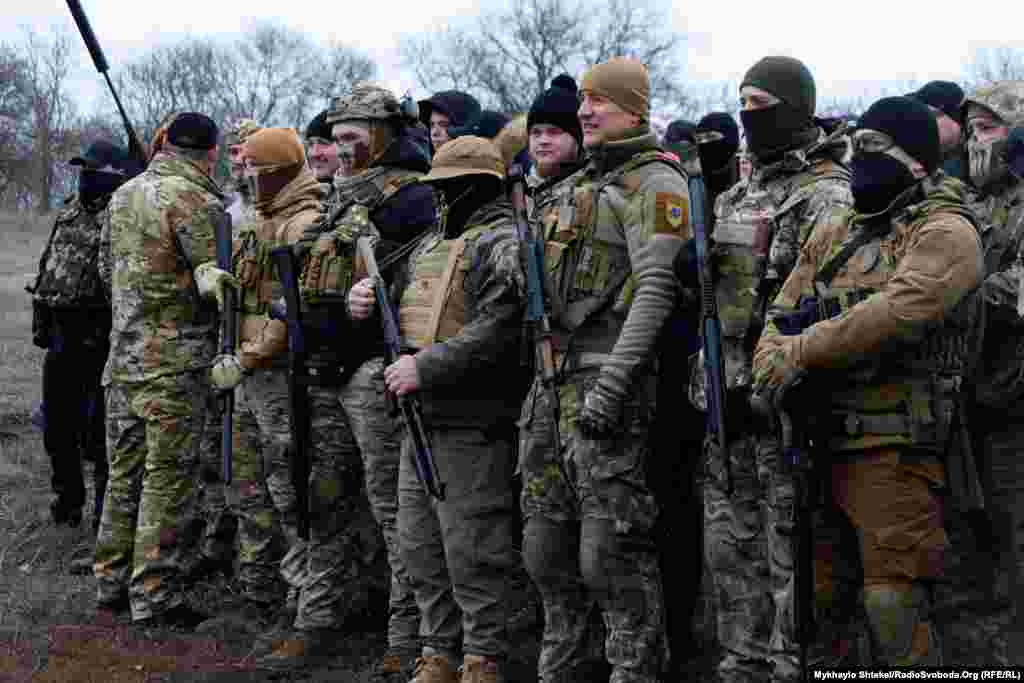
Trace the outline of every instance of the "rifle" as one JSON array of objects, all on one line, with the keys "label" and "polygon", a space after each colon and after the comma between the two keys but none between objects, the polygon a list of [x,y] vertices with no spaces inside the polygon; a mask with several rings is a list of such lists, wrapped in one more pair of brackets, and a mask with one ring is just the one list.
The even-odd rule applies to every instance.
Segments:
[{"label": "rifle", "polygon": [[557,386],[550,320],[545,303],[545,290],[544,279],[545,269],[544,240],[535,237],[529,227],[526,218],[525,175],[520,164],[515,164],[508,171],[509,191],[514,213],[517,234],[525,264],[527,283],[527,300],[524,318],[525,338],[532,339],[534,367],[540,380],[541,389],[547,394],[552,411],[551,420],[556,460],[560,475],[575,499],[576,495],[575,485],[565,467],[563,458],[559,424],[560,414],[560,403]]},{"label": "rifle", "polygon": [[67,0],[68,6],[97,71],[103,75],[109,88],[124,124],[129,143],[129,153],[138,161],[143,169],[148,162],[145,150],[137,136],[115,88],[108,74],[109,66],[79,0]]},{"label": "rifle", "polygon": [[281,246],[271,250],[270,257],[276,268],[282,285],[286,305],[285,320],[288,328],[289,348],[289,379],[288,383],[290,428],[292,443],[291,471],[298,510],[299,537],[305,540],[309,540],[309,480],[311,472],[308,447],[310,428],[308,408],[308,391],[309,381],[307,363],[307,352],[302,318],[301,301],[298,282],[298,267],[291,246]]},{"label": "rifle", "polygon": [[727,494],[731,495],[733,485],[726,427],[726,385],[724,355],[721,326],[715,293],[705,217],[705,190],[702,177],[695,175],[688,180],[698,264],[698,271],[701,293],[701,331],[707,400],[708,430],[712,433],[724,460]]},{"label": "rifle", "polygon": [[[422,415],[422,407],[417,397],[413,395],[396,396],[388,391],[388,397],[393,415],[401,414],[414,446],[414,463],[418,478],[428,494],[439,501],[445,500],[445,486],[438,472],[429,437]],[[385,344],[385,361],[388,366],[393,363],[401,356],[401,342],[395,315],[374,255],[374,238],[365,235],[357,238],[357,251],[365,266],[369,276],[374,282],[374,291],[376,303],[380,310],[382,328]]]},{"label": "rifle", "polygon": [[[225,484],[230,484],[232,480],[232,461],[234,390],[224,391],[221,397],[222,407],[222,436],[221,445],[222,467],[222,479]],[[221,354],[234,355],[237,341],[237,293],[227,286],[223,293],[223,306],[221,324]],[[221,211],[219,219],[214,222],[214,230],[217,268],[228,272],[232,272],[232,223],[230,214]]]}]

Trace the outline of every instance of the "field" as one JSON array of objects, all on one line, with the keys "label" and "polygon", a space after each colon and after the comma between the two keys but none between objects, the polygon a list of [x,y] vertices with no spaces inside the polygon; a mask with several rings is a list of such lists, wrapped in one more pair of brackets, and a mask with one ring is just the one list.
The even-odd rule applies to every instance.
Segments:
[{"label": "field", "polygon": [[[40,372],[43,352],[30,344],[31,311],[24,284],[35,270],[51,221],[0,214],[0,230],[6,247],[0,253],[0,683],[31,681],[105,682],[306,680],[311,681],[370,681],[369,666],[383,653],[382,615],[339,642],[337,656],[325,666],[299,675],[283,676],[257,671],[252,666],[256,634],[245,624],[224,620],[216,630],[198,635],[141,630],[125,624],[98,623],[93,610],[95,587],[92,576],[74,576],[67,570],[74,559],[90,555],[93,539],[86,522],[76,531],[56,530],[49,521],[49,469],[40,434],[28,419],[40,399]],[[975,614],[969,605],[978,604],[977,595],[988,588],[979,554],[955,552],[946,560],[950,578],[937,586],[937,619],[943,634],[946,663],[961,666],[1019,663],[1024,648],[1000,609]],[[515,650],[509,682],[535,681],[536,629],[514,634]],[[222,580],[197,585],[191,596],[209,612],[225,612],[236,596],[231,584]],[[707,645],[715,640],[708,613],[702,609],[698,640]],[[955,518],[950,525],[958,551],[970,546]],[[695,680],[706,680],[709,676],[706,661],[694,670]],[[522,611],[525,603],[511,606]]]}]

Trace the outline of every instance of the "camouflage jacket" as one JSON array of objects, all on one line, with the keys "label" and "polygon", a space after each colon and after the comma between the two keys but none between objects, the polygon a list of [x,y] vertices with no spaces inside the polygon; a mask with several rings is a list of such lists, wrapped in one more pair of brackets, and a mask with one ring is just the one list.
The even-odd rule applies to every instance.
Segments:
[{"label": "camouflage jacket", "polygon": [[981,291],[985,306],[984,312],[986,323],[981,351],[981,366],[977,376],[975,388],[977,400],[984,406],[1004,410],[1016,408],[1013,404],[1024,395],[1024,322],[1018,312],[1022,276],[1024,268],[1024,183],[1018,182],[999,193],[977,201],[973,207],[979,216],[985,253],[985,278]]},{"label": "camouflage jacket", "polygon": [[[816,228],[834,210],[852,207],[848,170],[837,160],[845,150],[845,141],[841,139],[833,143],[788,152],[781,160],[766,166],[755,166],[750,176],[716,199],[712,253],[719,269],[715,289],[721,318],[728,388],[749,385],[752,349],[744,348],[744,340],[753,321],[763,319],[764,310],[754,311],[757,306],[767,306],[793,269],[800,249]],[[701,396],[705,379],[703,371],[694,373],[695,396]],[[764,233],[770,241],[763,241],[759,233]]]},{"label": "camouflage jacket", "polygon": [[232,220],[232,234],[236,239],[241,232],[247,230],[251,230],[255,225],[258,219],[258,214],[252,202],[244,194],[236,191],[225,197],[226,209]]},{"label": "camouflage jacket", "polygon": [[240,299],[241,315],[239,324],[240,360],[245,368],[266,367],[277,361],[280,365],[288,360],[283,357],[288,348],[287,325],[282,321],[269,319],[269,303],[281,295],[280,281],[270,259],[270,251],[277,247],[298,242],[308,227],[320,218],[319,210],[323,188],[309,169],[305,169],[280,191],[268,206],[261,208],[253,224],[240,230],[237,234],[234,251],[234,270],[241,286]]},{"label": "camouflage jacket", "polygon": [[103,384],[140,382],[207,367],[216,351],[218,317],[215,304],[202,302],[193,275],[196,266],[215,259],[214,222],[223,211],[222,191],[210,177],[189,160],[159,152],[144,173],[128,181],[113,194],[110,204],[110,246],[113,323],[110,354],[104,373]]},{"label": "camouflage jacket", "polygon": [[[514,421],[518,416],[529,378],[521,371],[521,334],[526,285],[511,205],[503,199],[483,206],[470,216],[462,236],[465,247],[459,258],[456,276],[462,279],[462,286],[452,285],[451,299],[461,299],[453,307],[462,319],[461,328],[422,348],[413,349],[421,385],[419,393],[426,418],[433,425],[472,425],[484,427]],[[441,226],[426,237],[412,253],[406,266],[407,274],[396,277],[393,296],[400,303],[399,318],[409,320],[409,298],[415,298],[415,289],[437,284],[425,282],[422,271],[437,250],[450,249],[458,239],[446,239]],[[401,335],[408,342],[410,330],[403,325]]]},{"label": "camouflage jacket", "polygon": [[[845,419],[833,421],[842,428],[830,430],[832,449],[858,451],[886,445],[910,445],[942,452],[948,445],[948,433],[936,433],[938,424],[948,431],[953,408],[951,402],[969,362],[969,341],[974,329],[977,297],[971,296],[983,276],[981,246],[971,214],[954,185],[926,180],[918,199],[879,222],[863,221],[852,209],[834,208],[804,244],[797,264],[773,304],[755,355],[755,372],[768,370],[780,351],[789,366],[809,371],[808,382],[822,381],[832,413]],[[809,325],[786,325],[783,315],[812,303],[814,316]],[[829,264],[848,244],[853,251],[847,260]],[[835,272],[830,281],[825,271]]]}]

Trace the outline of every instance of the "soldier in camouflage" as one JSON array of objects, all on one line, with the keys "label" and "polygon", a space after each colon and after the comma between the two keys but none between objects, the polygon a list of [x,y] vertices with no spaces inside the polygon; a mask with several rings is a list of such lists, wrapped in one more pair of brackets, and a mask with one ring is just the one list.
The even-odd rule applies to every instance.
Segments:
[{"label": "soldier in camouflage", "polygon": [[[323,189],[307,165],[303,147],[297,135],[290,129],[264,128],[250,135],[244,144],[245,174],[258,222],[240,231],[234,245],[234,271],[238,278],[240,303],[238,365],[246,374],[239,376],[228,359],[219,359],[214,368],[213,383],[219,391],[233,390],[237,384],[234,418],[234,473],[238,490],[239,540],[238,580],[245,599],[241,611],[257,622],[268,620],[279,599],[279,569],[282,528],[289,548],[298,544],[298,511],[290,474],[289,451],[290,444],[287,363],[288,338],[285,322],[269,319],[269,305],[281,288],[269,256],[272,248],[296,243],[318,218]],[[197,271],[201,283],[212,282],[225,274],[206,263]],[[290,626],[298,606],[291,603],[285,611]]]},{"label": "soldier in camouflage", "polygon": [[[1021,377],[1019,361],[1024,342],[1020,324],[1022,279],[1021,265],[1024,254],[1024,182],[1011,172],[1005,159],[1010,129],[1024,124],[1024,81],[1002,81],[978,89],[967,98],[965,108],[971,181],[981,194],[973,206],[980,220],[985,256],[986,276],[981,289],[985,319],[980,369],[975,380],[975,401],[978,406],[971,426],[980,432],[985,470],[982,474],[995,538],[992,561],[997,568],[992,596],[996,601],[996,617],[981,617],[982,627],[976,630],[982,639],[993,642],[997,662],[1019,665],[1023,660],[1024,642],[1005,642],[993,625],[998,622],[1006,633],[1021,634],[1024,617],[1018,597],[1024,586],[1024,474],[1020,462],[1021,435],[1018,422],[1024,413],[1024,381]],[[1004,628],[1007,620],[1013,618],[1009,628]]]},{"label": "soldier in camouflage", "polygon": [[[836,545],[820,537],[815,570],[816,604],[831,610],[830,620],[851,622],[861,590],[869,628],[872,666],[914,668],[942,665],[942,652],[931,612],[931,584],[941,575],[946,542],[939,494],[946,482],[942,461],[949,444],[977,301],[971,294],[984,278],[980,243],[963,197],[941,181],[941,156],[937,124],[925,106],[908,97],[892,97],[875,102],[859,120],[851,163],[854,210],[833,206],[803,246],[796,266],[775,299],[755,355],[755,393],[774,405],[802,406],[792,418],[803,422],[814,416],[816,459],[825,468],[826,496],[853,527],[852,543]],[[843,652],[826,646],[827,658],[814,664],[836,667]],[[859,569],[857,577],[838,570],[839,561]],[[787,315],[802,308],[804,315]]]},{"label": "soldier in camouflage", "polygon": [[[439,224],[418,244],[393,290],[399,313],[401,333],[408,352],[383,371],[387,387],[398,396],[418,392],[438,469],[447,489],[444,501],[431,500],[416,475],[414,441],[407,435],[403,442],[399,476],[398,532],[401,557],[415,581],[414,588],[421,615],[422,656],[416,661],[414,683],[482,683],[504,680],[502,670],[510,648],[508,633],[508,576],[516,566],[516,503],[513,489],[515,416],[523,391],[519,352],[524,283],[511,207],[504,195],[504,161],[490,140],[466,135],[442,146],[425,181],[435,185],[441,197]],[[354,319],[366,319],[373,309],[372,283],[365,279],[352,289],[348,302]],[[464,653],[461,680],[455,668],[459,649]]]},{"label": "soldier in camouflage", "polygon": [[[302,585],[296,629],[301,632],[331,628],[341,621],[342,612],[359,616],[377,585],[369,565],[382,531],[391,572],[389,610],[389,647],[376,672],[378,680],[398,680],[410,667],[419,648],[417,611],[407,571],[398,554],[395,523],[402,423],[390,415],[383,386],[383,352],[376,335],[350,329],[344,303],[353,274],[355,238],[365,233],[379,236],[376,250],[382,271],[389,278],[434,218],[433,192],[416,181],[429,169],[429,159],[410,138],[410,128],[418,125],[390,91],[370,84],[357,84],[349,95],[334,99],[325,117],[340,155],[349,159],[348,175],[335,175],[335,190],[322,221],[308,225],[302,242],[306,253],[301,282],[308,321],[323,321],[321,337],[328,343],[314,361],[332,368],[324,375],[336,377],[331,383],[310,388],[315,486],[311,488],[312,511],[334,508],[320,549],[311,541],[303,553],[290,552],[283,565],[291,585]],[[303,634],[304,645],[286,643],[260,661],[269,667],[284,667],[322,649],[317,633]],[[323,575],[319,585],[301,577]],[[324,471],[317,474],[317,457],[324,461]],[[333,492],[327,489],[328,476],[336,482]],[[331,610],[339,614],[332,623]]]},{"label": "soldier in camouflage", "polygon": [[190,112],[179,115],[169,126],[162,152],[158,152],[145,172],[118,189],[109,205],[112,316],[111,352],[104,371],[110,476],[96,550],[94,572],[98,582],[98,608],[119,612],[131,607],[133,620],[143,623],[194,627],[206,616],[184,603],[181,572],[194,543],[190,531],[193,524],[200,440],[205,418],[204,402],[209,392],[207,373],[216,349],[218,315],[214,306],[199,298],[194,275],[195,268],[214,257],[213,225],[223,216],[223,193],[210,176],[217,153],[217,127],[207,116]]},{"label": "soldier in camouflage", "polygon": [[[612,669],[612,682],[656,682],[667,659],[662,582],[653,534],[659,509],[647,482],[650,426],[655,404],[656,341],[681,292],[672,270],[672,262],[689,232],[687,178],[673,156],[663,153],[649,127],[649,85],[646,67],[631,58],[615,58],[590,68],[583,77],[578,113],[589,160],[536,228],[545,234],[556,360],[560,378],[556,406],[538,381],[534,383],[522,411],[520,467],[524,475],[524,562],[544,598],[547,619],[540,675],[543,681],[583,681],[593,677],[583,661],[590,613],[595,602],[606,625],[605,656]],[[555,419],[562,443],[553,442]]]},{"label": "soldier in camouflage", "polygon": [[33,296],[33,343],[47,351],[43,366],[44,444],[52,466],[51,484],[55,497],[49,508],[54,523],[76,526],[81,522],[86,493],[82,472],[82,457],[93,461],[94,506],[92,529],[99,528],[107,479],[107,464],[103,392],[100,382],[109,347],[111,320],[109,296],[103,287],[98,266],[101,226],[111,193],[142,169],[136,168],[124,149],[105,141],[97,141],[81,156],[73,158],[69,163],[80,168],[78,194],[68,198],[60,211],[40,260],[35,283],[27,289]]},{"label": "soldier in camouflage", "polygon": [[[718,275],[714,285],[721,319],[725,365],[729,453],[723,453],[710,438],[705,447],[704,521],[706,561],[713,581],[722,657],[717,668],[722,681],[788,680],[798,675],[792,623],[792,557],[787,525],[793,505],[791,480],[780,469],[778,445],[772,425],[754,419],[748,403],[752,354],[763,324],[764,309],[795,265],[798,250],[831,210],[850,206],[849,174],[840,161],[847,142],[840,136],[828,137],[814,122],[816,85],[806,65],[789,57],[766,57],[749,69],[741,85],[742,120],[754,166],[749,179],[718,196],[715,209],[713,251]],[[705,374],[702,361],[694,367],[692,394],[703,411]],[[686,286],[698,287],[696,275],[681,278]]]}]

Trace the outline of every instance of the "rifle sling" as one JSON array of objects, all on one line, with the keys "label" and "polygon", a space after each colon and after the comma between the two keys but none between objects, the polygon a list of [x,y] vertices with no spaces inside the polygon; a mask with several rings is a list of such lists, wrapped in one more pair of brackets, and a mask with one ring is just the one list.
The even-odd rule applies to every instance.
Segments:
[{"label": "rifle sling", "polygon": [[560,316],[560,321],[566,329],[570,330],[570,341],[576,331],[593,318],[601,313],[610,305],[621,288],[632,273],[631,269],[623,269],[611,280],[603,291],[596,296],[589,297],[567,305],[564,311]]},{"label": "rifle sling", "polygon": [[861,247],[884,235],[892,229],[889,221],[881,221],[874,224],[864,226],[853,238],[848,238],[841,247],[839,252],[826,263],[818,272],[815,277],[815,285],[818,290],[818,282],[827,289],[838,273]]}]

